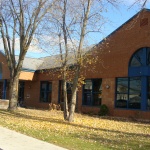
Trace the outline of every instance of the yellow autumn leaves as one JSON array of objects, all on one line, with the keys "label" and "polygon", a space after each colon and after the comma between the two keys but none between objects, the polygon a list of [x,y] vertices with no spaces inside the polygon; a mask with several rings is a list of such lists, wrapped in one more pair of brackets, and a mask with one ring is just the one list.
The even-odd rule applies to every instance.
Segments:
[{"label": "yellow autumn leaves", "polygon": [[0,110],[0,125],[5,126],[9,128],[23,133],[43,140],[49,142],[56,143],[59,145],[64,145],[65,142],[65,147],[71,149],[84,150],[89,148],[97,150],[102,149],[101,146],[108,149],[138,149],[145,150],[150,148],[150,124],[148,123],[131,122],[126,119],[118,119],[109,117],[101,118],[97,116],[91,117],[87,115],[75,114],[75,123],[69,123],[63,120],[63,112],[59,111],[53,111],[39,110],[19,108],[18,111],[12,113],[5,111]]}]

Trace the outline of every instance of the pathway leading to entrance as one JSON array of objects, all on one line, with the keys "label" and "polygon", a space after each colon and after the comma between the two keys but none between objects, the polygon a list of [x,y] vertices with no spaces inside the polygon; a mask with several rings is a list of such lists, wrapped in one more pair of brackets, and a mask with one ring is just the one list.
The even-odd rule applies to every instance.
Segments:
[{"label": "pathway leading to entrance", "polygon": [[0,150],[68,150],[55,145],[42,141],[39,140],[22,134],[16,132],[2,127],[0,125]]}]

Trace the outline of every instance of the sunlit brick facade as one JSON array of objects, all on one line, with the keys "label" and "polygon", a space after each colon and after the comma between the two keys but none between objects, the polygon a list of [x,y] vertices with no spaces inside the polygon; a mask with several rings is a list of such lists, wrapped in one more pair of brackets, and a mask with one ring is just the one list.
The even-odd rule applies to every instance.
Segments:
[{"label": "sunlit brick facade", "polygon": [[[150,119],[150,64],[149,66],[150,58],[150,10],[144,10],[137,14],[112,33],[104,40],[99,43],[94,50],[98,51],[97,52],[98,60],[96,64],[91,65],[88,69],[82,71],[85,77],[85,85],[78,89],[77,98],[77,112],[88,113],[95,113],[93,114],[99,113],[100,105],[105,104],[109,107],[109,115],[113,116],[141,118],[146,119]],[[22,95],[20,95],[23,102],[24,106],[29,107],[41,108],[48,109],[51,102],[56,104],[60,102],[60,80],[57,75],[51,74],[42,73],[39,71],[34,71],[26,70],[21,73],[20,77],[20,81],[24,82]],[[6,63],[5,56],[2,54],[0,54],[0,59],[2,66],[2,71],[1,82],[8,80],[9,82],[9,72]],[[96,68],[94,72],[91,68]],[[6,96],[2,98],[7,98]]]}]

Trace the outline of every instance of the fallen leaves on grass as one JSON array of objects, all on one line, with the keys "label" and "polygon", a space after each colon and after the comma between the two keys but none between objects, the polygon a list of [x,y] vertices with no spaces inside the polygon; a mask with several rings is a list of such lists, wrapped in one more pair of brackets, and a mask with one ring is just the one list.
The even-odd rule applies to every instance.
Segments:
[{"label": "fallen leaves on grass", "polygon": [[[0,117],[1,115],[0,124],[14,130],[22,132],[22,133],[27,134],[46,141],[60,144],[64,142],[69,149],[74,149],[74,147],[78,147],[77,149],[86,149],[86,146],[83,147],[81,144],[91,145],[93,150],[95,146],[97,150],[100,145],[112,149],[150,149],[150,143],[149,141],[150,137],[150,124],[145,124],[137,122],[122,121],[114,120],[110,118],[106,119],[107,118],[92,117],[85,115],[75,114],[75,123],[69,123],[63,120],[63,113],[60,111],[49,111],[43,110],[25,109],[21,108],[17,111],[12,113],[5,111],[0,111]],[[75,144],[80,144],[80,148]]]}]

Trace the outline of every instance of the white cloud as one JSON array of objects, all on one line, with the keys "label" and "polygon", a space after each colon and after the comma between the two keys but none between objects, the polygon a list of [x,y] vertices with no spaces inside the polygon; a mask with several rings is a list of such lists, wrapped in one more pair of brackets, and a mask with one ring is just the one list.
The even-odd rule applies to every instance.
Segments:
[{"label": "white cloud", "polygon": [[[42,51],[42,50],[39,45],[39,43],[37,39],[33,39],[28,51],[28,52],[41,53]],[[19,51],[20,47],[20,45],[19,38],[16,38],[15,43],[16,41],[15,50],[18,51]],[[0,38],[0,50],[4,51],[3,42],[2,38]]]},{"label": "white cloud", "polygon": [[[59,45],[59,37],[57,35],[49,36],[46,35],[39,37],[43,40],[40,40],[41,43],[39,44],[43,47],[41,48],[47,51],[51,51],[53,53],[57,53],[58,51],[58,54],[60,50]],[[75,51],[77,48],[79,42],[77,40],[73,39],[71,40],[73,41],[69,40],[68,41],[68,46],[70,51]],[[62,50],[64,49],[64,41],[62,37],[60,41],[61,42]]]}]

